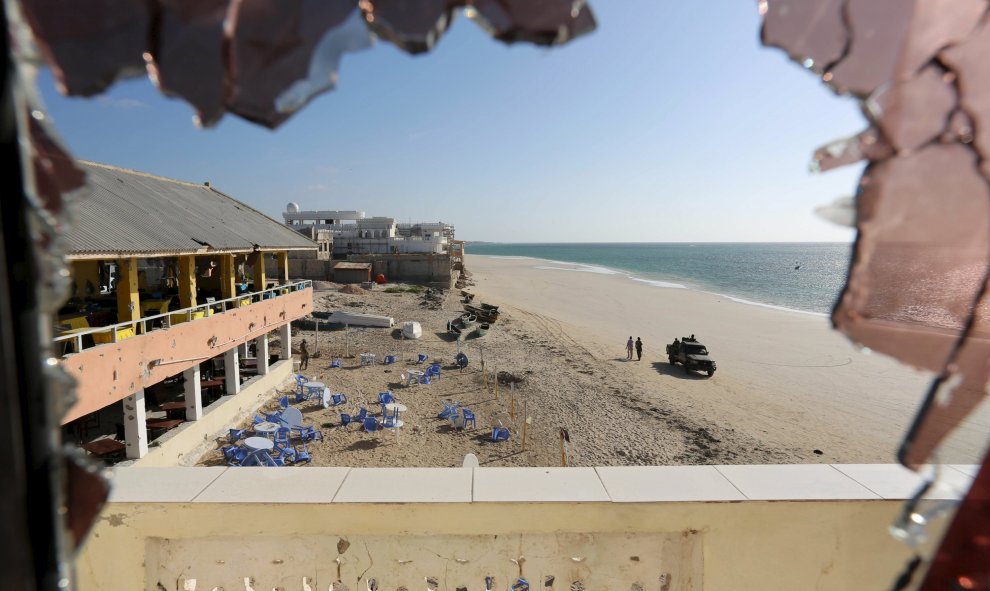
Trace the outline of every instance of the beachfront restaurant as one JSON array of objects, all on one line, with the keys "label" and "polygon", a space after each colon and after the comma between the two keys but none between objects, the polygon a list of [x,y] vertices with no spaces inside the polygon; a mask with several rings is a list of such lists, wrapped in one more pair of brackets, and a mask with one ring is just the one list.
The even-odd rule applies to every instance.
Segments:
[{"label": "beachfront restaurant", "polygon": [[[63,419],[64,436],[95,456],[111,461],[144,458],[150,454],[178,453],[230,420],[247,397],[257,397],[291,374],[291,321],[312,311],[312,282],[291,280],[288,274],[288,252],[317,249],[311,240],[206,184],[188,183],[95,163],[80,162],[88,177],[87,187],[69,204],[74,225],[64,234],[68,252],[70,297],[53,320],[53,351],[62,368],[76,381],[76,398]],[[276,262],[274,277],[266,274],[266,259]],[[165,453],[162,444],[174,439],[184,440]],[[278,335],[278,353],[269,350],[269,338]]]}]

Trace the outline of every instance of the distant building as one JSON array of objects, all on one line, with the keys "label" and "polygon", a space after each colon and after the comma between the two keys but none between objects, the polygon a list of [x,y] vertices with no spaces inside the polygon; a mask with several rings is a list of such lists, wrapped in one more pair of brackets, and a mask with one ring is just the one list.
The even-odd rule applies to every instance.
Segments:
[{"label": "distant building", "polygon": [[286,225],[320,242],[314,231],[329,233],[321,239],[330,241],[331,259],[345,259],[349,256],[360,255],[449,254],[455,230],[453,225],[439,222],[397,224],[393,217],[367,217],[363,211],[318,210],[301,211],[297,203],[289,203],[282,215]]}]

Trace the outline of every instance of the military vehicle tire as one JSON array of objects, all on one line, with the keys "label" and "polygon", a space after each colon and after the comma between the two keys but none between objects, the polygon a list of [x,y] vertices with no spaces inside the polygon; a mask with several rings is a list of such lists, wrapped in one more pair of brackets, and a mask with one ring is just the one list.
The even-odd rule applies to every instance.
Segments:
[{"label": "military vehicle tire", "polygon": [[715,371],[716,370],[707,370],[707,374],[710,378],[711,377],[714,375]]},{"label": "military vehicle tire", "polygon": [[676,360],[675,357],[671,356],[668,356],[668,361],[671,365],[675,365],[676,364]]}]

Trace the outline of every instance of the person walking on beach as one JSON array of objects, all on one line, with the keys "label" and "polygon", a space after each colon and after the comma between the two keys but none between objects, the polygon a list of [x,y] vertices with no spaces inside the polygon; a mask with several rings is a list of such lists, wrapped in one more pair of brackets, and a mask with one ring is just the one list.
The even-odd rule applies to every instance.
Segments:
[{"label": "person walking on beach", "polygon": [[637,356],[637,361],[640,361],[642,357],[643,344],[640,338],[641,337],[637,337],[635,344],[635,348]]},{"label": "person walking on beach", "polygon": [[627,360],[632,360],[633,353],[634,347],[634,343],[633,339],[630,335],[626,343],[627,355]]},{"label": "person walking on beach", "polygon": [[307,346],[307,342],[304,338],[300,345],[300,371],[306,369],[308,365],[310,355]]}]

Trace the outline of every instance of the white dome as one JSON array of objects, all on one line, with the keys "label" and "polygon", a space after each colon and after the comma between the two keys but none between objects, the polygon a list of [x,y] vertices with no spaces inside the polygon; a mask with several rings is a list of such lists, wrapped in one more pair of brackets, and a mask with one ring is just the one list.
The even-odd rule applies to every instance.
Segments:
[{"label": "white dome", "polygon": [[289,213],[296,213],[300,211],[299,205],[297,203],[293,202],[289,202],[286,207],[286,211]]}]

